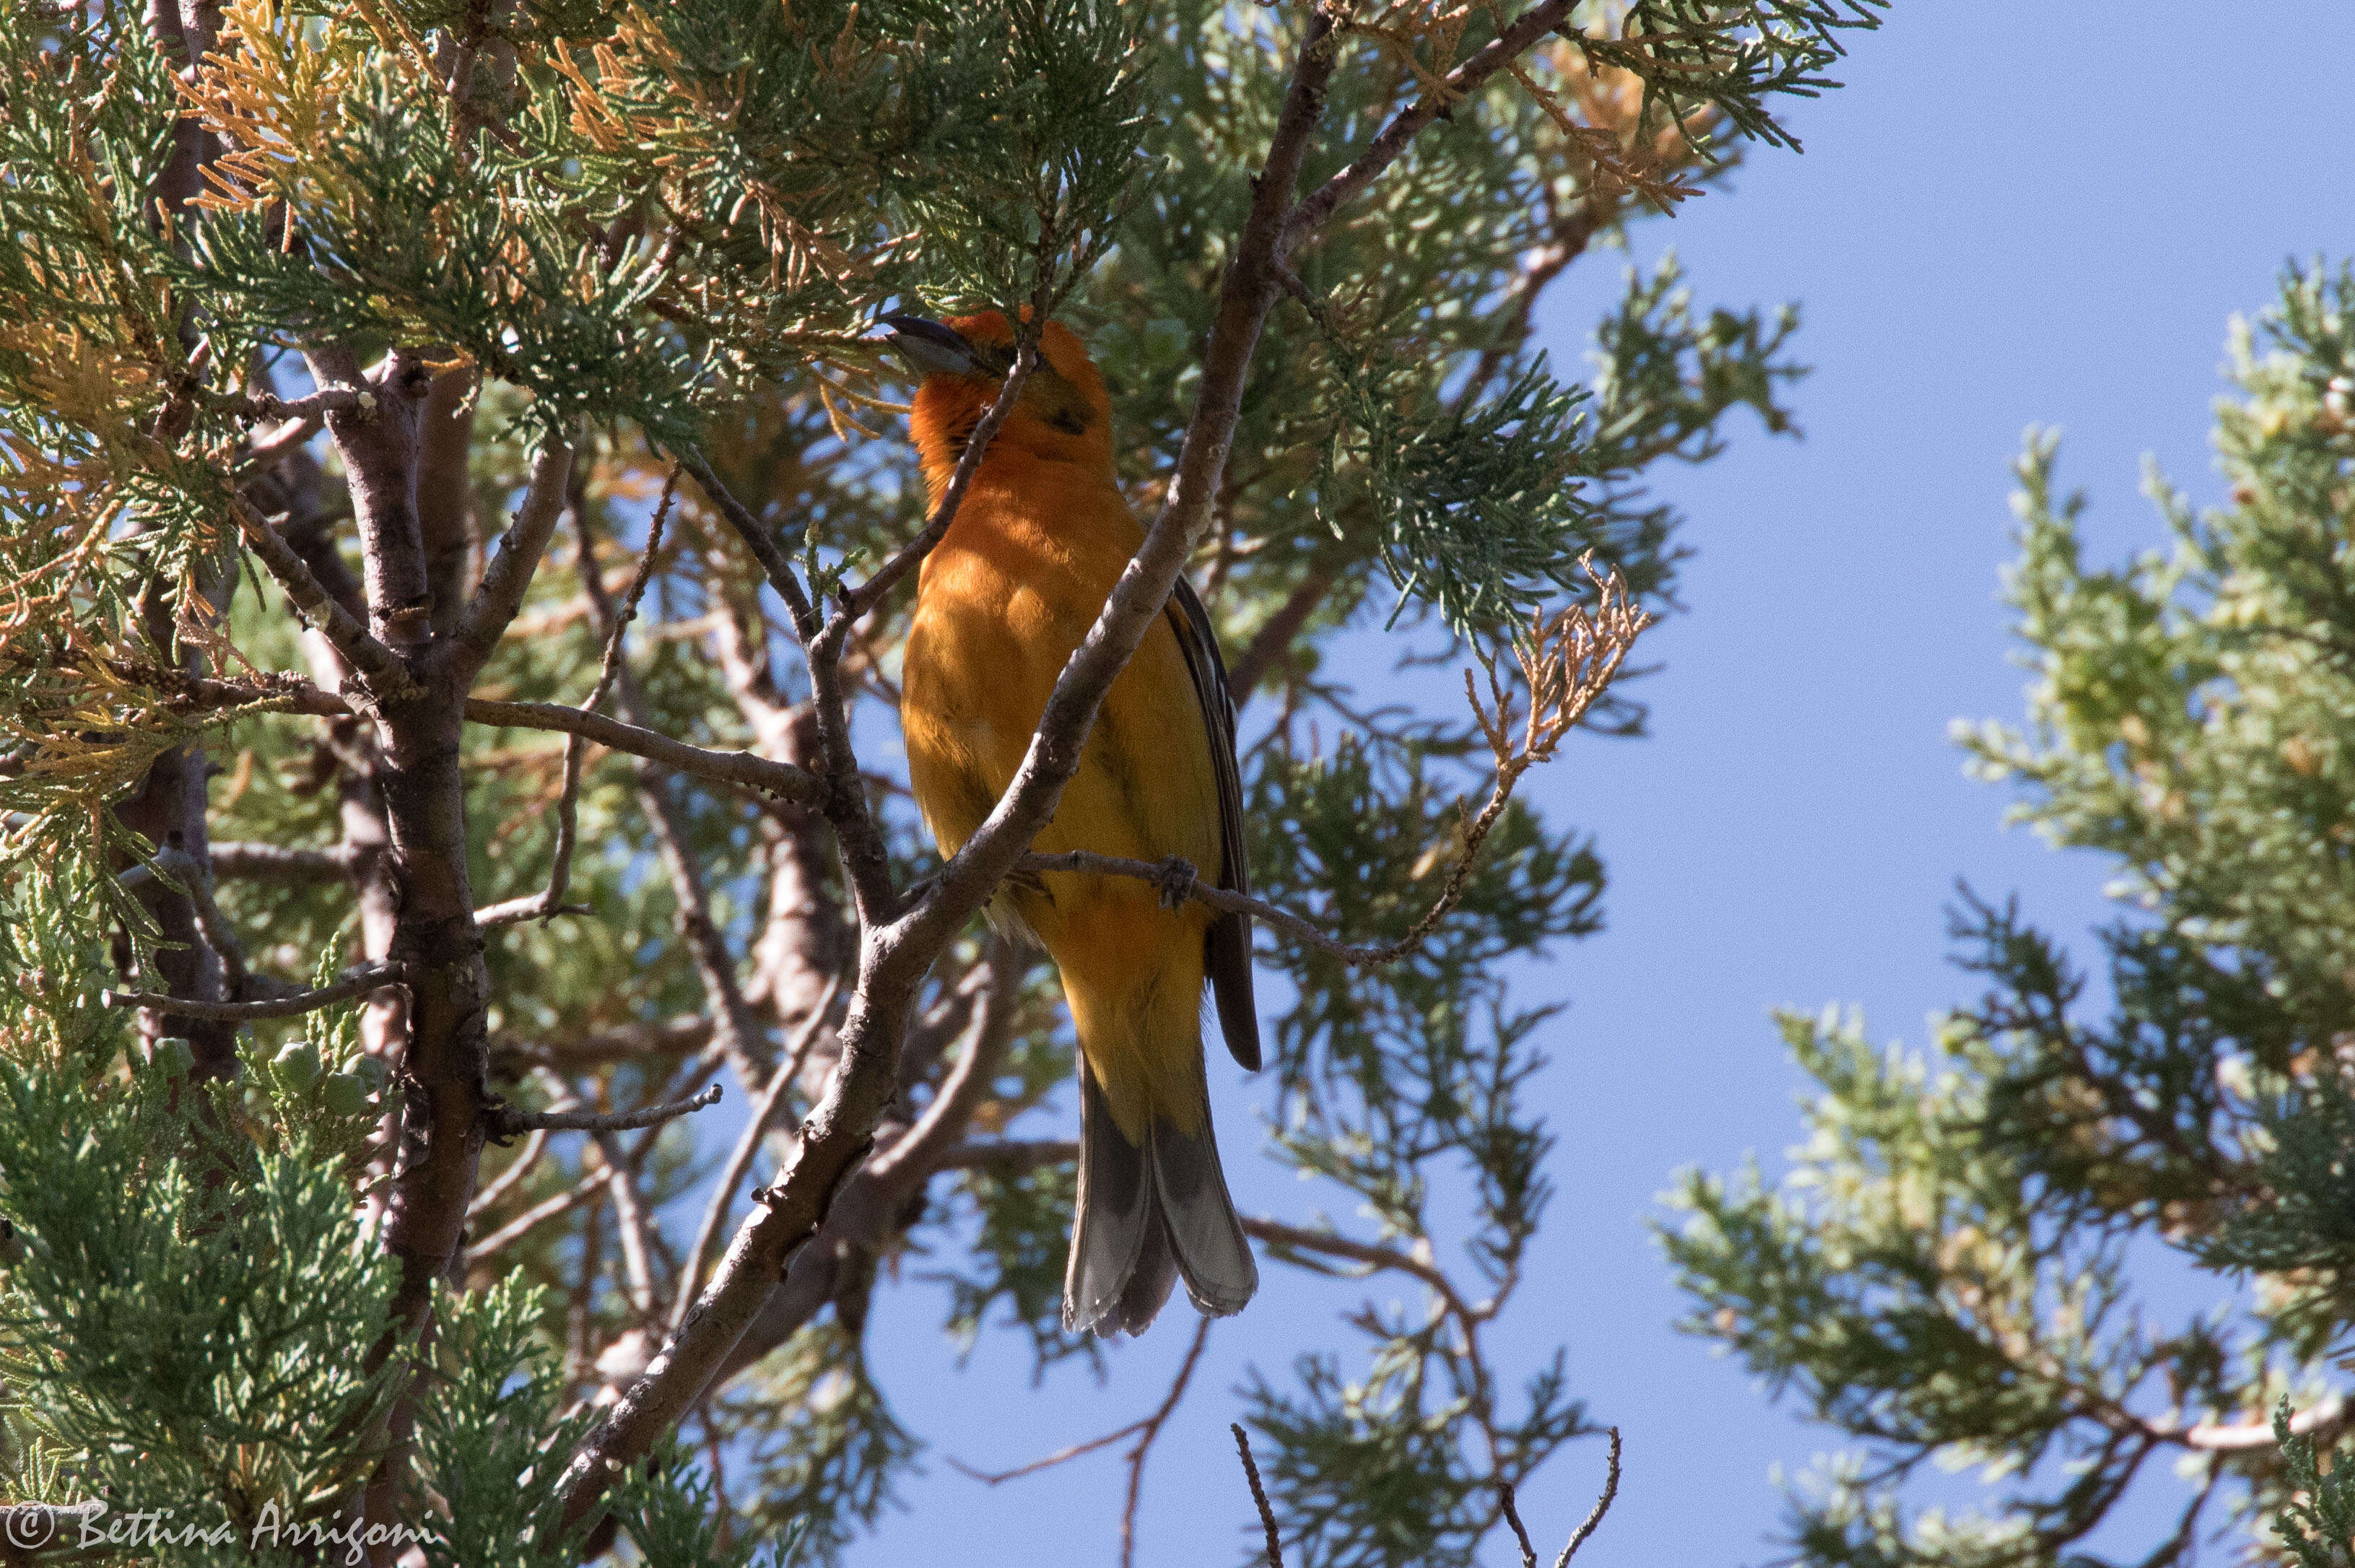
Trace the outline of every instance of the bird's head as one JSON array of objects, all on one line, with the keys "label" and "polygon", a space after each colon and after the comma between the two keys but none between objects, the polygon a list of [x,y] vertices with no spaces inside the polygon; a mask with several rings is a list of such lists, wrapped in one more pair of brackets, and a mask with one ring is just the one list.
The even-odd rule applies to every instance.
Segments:
[{"label": "bird's head", "polygon": [[[928,485],[936,496],[946,484],[970,436],[997,396],[1015,358],[1015,332],[1004,315],[993,311],[938,322],[906,315],[882,317],[889,348],[923,378],[911,404],[911,428]],[[1018,452],[1039,460],[1074,463],[1112,472],[1108,394],[1077,335],[1050,320],[1040,334],[1040,358],[993,444],[992,452]]]}]

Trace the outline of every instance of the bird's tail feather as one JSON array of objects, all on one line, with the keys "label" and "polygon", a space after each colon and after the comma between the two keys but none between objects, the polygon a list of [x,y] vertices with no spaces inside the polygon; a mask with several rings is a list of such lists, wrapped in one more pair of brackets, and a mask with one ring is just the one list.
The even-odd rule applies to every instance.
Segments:
[{"label": "bird's tail feather", "polygon": [[1139,1334],[1153,1321],[1180,1276],[1197,1307],[1208,1315],[1225,1316],[1241,1310],[1257,1288],[1256,1267],[1226,1187],[1207,1116],[1198,1136],[1187,1136],[1165,1116],[1150,1120],[1146,1148],[1131,1143],[1121,1132],[1083,1054],[1079,1062],[1082,1130],[1077,1212],[1065,1289],[1064,1317],[1067,1328]]}]

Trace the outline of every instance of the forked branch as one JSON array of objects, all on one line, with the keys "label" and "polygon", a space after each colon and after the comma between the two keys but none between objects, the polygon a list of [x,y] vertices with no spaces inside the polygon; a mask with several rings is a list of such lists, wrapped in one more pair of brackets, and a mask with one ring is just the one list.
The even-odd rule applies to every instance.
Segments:
[{"label": "forked branch", "polygon": [[[1614,1499],[1620,1483],[1622,1446],[1620,1428],[1614,1426],[1607,1429],[1609,1441],[1606,1477],[1604,1488],[1587,1518],[1572,1534],[1555,1562],[1554,1568],[1565,1568],[1602,1521]],[[1520,1546],[1524,1568],[1537,1568],[1537,1553],[1518,1512],[1514,1489],[1509,1481],[1499,1478],[1497,1484],[1501,1510]]]}]

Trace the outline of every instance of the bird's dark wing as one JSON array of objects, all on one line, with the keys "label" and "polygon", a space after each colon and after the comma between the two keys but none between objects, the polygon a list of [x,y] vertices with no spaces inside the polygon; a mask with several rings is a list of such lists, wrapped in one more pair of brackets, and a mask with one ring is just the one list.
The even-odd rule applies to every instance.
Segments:
[{"label": "bird's dark wing", "polygon": [[[1219,795],[1223,862],[1216,887],[1249,893],[1242,799],[1236,748],[1236,713],[1210,617],[1190,583],[1180,575],[1167,611],[1185,657],[1209,741]],[[1223,1037],[1230,1051],[1247,1071],[1259,1070],[1262,1055],[1253,990],[1251,923],[1246,914],[1220,914],[1206,935],[1206,973],[1211,986]]]}]

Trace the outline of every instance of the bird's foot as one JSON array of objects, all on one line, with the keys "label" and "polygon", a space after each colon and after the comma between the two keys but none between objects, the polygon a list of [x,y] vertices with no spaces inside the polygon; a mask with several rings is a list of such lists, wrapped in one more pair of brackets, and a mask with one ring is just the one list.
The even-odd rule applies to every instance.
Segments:
[{"label": "bird's foot", "polygon": [[1163,862],[1155,881],[1162,909],[1177,909],[1193,894],[1199,875],[1194,865],[1181,857],[1172,856]]}]

